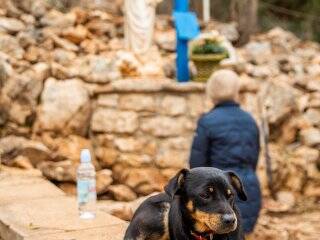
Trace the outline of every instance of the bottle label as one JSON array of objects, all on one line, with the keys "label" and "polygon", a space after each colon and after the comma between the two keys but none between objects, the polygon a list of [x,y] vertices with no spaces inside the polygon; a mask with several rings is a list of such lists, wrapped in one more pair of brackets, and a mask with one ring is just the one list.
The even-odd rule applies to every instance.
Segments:
[{"label": "bottle label", "polygon": [[89,202],[96,201],[96,184],[95,179],[91,179],[89,180],[78,180],[77,185],[78,199],[78,203],[80,204],[84,204]]}]

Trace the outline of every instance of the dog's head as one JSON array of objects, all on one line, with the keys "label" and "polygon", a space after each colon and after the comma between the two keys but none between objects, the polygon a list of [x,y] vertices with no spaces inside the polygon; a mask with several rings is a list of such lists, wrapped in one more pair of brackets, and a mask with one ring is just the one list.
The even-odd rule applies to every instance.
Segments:
[{"label": "dog's head", "polygon": [[214,168],[202,167],[189,170],[185,169],[181,170],[176,176],[171,179],[165,189],[166,193],[173,198],[178,195],[179,195],[192,224],[192,230],[199,233],[225,234],[233,231],[237,228],[238,220],[234,208],[235,195],[237,195],[241,200],[246,201],[247,197],[240,179],[234,172],[227,172]]}]

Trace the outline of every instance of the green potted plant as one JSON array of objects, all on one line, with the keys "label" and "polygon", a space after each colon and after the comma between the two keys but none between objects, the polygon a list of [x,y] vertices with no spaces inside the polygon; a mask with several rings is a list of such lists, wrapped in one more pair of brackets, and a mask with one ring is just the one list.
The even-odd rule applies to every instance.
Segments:
[{"label": "green potted plant", "polygon": [[197,81],[203,82],[207,81],[215,69],[219,68],[219,64],[223,59],[228,58],[228,52],[226,48],[222,46],[221,41],[217,36],[204,35],[204,36],[197,39],[191,42],[190,47],[190,58],[194,63],[197,69],[197,75],[194,80]]}]

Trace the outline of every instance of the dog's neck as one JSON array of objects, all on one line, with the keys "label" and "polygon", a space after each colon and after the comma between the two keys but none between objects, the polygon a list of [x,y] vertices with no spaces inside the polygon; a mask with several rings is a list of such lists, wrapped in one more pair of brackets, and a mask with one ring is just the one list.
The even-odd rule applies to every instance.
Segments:
[{"label": "dog's neck", "polygon": [[[191,222],[188,220],[189,216],[186,216],[187,212],[183,210],[185,205],[181,202],[180,196],[176,196],[172,201],[169,213],[169,225],[170,239],[179,240],[229,240],[228,236],[224,234],[225,235],[218,235],[211,233],[206,233],[202,234],[191,230],[190,227]],[[174,226],[171,229],[170,226]]]},{"label": "dog's neck", "polygon": [[183,215],[181,209],[181,207],[180,196],[175,196],[171,203],[169,214],[169,229],[170,239],[173,240],[194,240],[189,236],[187,224],[184,221]]},{"label": "dog's neck", "polygon": [[191,235],[193,236],[193,240],[229,240],[229,237],[226,235],[215,235],[212,233],[201,234],[197,233],[191,231]]},{"label": "dog's neck", "polygon": [[194,238],[194,240],[211,240],[215,239],[212,237],[214,237],[212,233],[203,235],[204,234],[199,234],[192,231],[191,230],[191,234]]},{"label": "dog's neck", "polygon": [[190,223],[186,214],[184,205],[181,201],[180,196],[175,196],[171,203],[171,205],[169,213],[169,225],[170,239],[173,240],[211,240],[207,238],[204,238],[204,236],[196,235],[191,231],[190,227]]}]

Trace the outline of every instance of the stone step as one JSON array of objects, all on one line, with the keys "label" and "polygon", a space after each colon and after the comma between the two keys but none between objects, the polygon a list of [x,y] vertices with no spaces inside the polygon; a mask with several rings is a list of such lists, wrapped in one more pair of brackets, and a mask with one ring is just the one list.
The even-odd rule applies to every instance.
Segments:
[{"label": "stone step", "polygon": [[62,191],[44,179],[31,177],[29,178],[21,179],[18,177],[12,177],[12,179],[8,179],[0,180],[0,206],[8,204],[14,202],[20,202],[20,201],[24,202],[28,200],[46,198],[60,197],[66,195]]},{"label": "stone step", "polygon": [[45,180],[40,176],[35,174],[4,172],[0,170],[0,240],[80,240],[85,239],[100,240],[118,240],[123,239],[123,234],[127,225],[125,222],[102,211],[98,210],[96,218],[92,220],[81,220],[78,214],[77,203],[75,198],[68,197],[59,189],[51,183]]},{"label": "stone step", "polygon": [[53,234],[49,234],[45,236],[41,236],[25,238],[25,240],[123,240],[123,233],[124,233],[127,226],[126,224],[116,224],[116,225],[100,228],[88,229],[80,231],[70,232],[57,233]]}]

